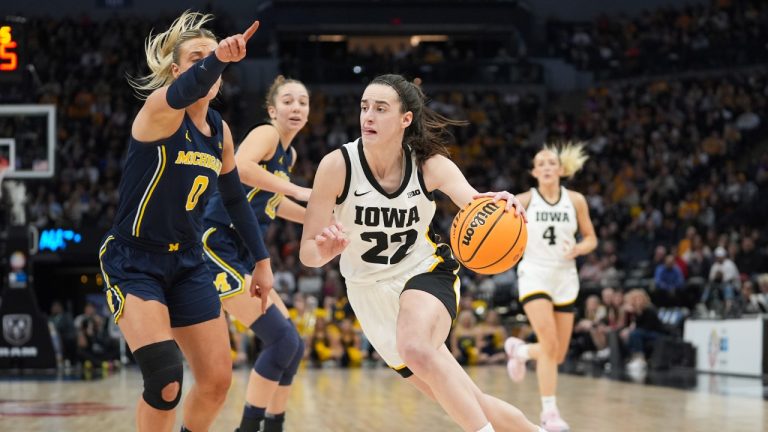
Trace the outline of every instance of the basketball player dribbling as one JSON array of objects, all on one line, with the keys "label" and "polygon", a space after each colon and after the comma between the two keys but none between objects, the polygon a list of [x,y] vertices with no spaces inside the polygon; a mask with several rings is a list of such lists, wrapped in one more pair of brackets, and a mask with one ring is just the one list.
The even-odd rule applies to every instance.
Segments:
[{"label": "basketball player dribbling", "polygon": [[[246,326],[251,328],[262,343],[262,349],[250,375],[246,393],[246,402],[238,432],[258,432],[263,420],[265,432],[281,432],[291,384],[304,354],[304,344],[289,316],[287,308],[277,293],[272,292],[267,301],[266,314],[260,315],[262,299],[243,294],[249,284],[253,261],[237,232],[230,227],[230,220],[219,197],[216,193],[207,205],[204,219],[206,227],[203,239],[206,260],[225,310]],[[270,87],[266,97],[266,107],[271,121],[254,125],[238,148],[235,158],[251,208],[258,219],[263,235],[276,216],[299,223],[304,222],[305,208],[284,196],[290,196],[301,201],[308,201],[311,190],[291,183],[289,176],[297,156],[295,148],[291,146],[293,139],[307,123],[309,111],[309,94],[303,83],[278,76]]]},{"label": "basketball player dribbling", "polygon": [[212,191],[218,188],[233,223],[257,261],[250,292],[266,300],[272,287],[273,278],[267,253],[258,224],[248,204],[235,167],[233,142],[230,130],[219,114],[208,107],[221,85],[220,75],[228,63],[245,58],[247,41],[259,27],[257,21],[243,33],[218,41],[213,34],[201,26],[213,17],[187,11],[176,20],[167,31],[149,37],[146,44],[147,62],[152,73],[130,84],[147,98],[133,122],[127,158],[120,185],[120,201],[114,225],[103,242],[99,252],[108,303],[141,371],[144,390],[135,410],[138,431],[170,431],[174,425],[176,407],[181,397],[183,376],[182,353],[189,363],[195,382],[186,397],[182,430],[207,431],[225,400],[232,373],[227,327],[219,299],[204,261],[201,242],[203,209]]},{"label": "basketball player dribbling", "polygon": [[[534,156],[532,174],[539,186],[517,196],[528,211],[528,240],[523,257],[518,267],[519,298],[539,342],[535,344],[525,344],[522,340],[512,337],[505,342],[505,349],[509,357],[508,370],[511,378],[517,382],[523,380],[526,370],[525,362],[529,359],[535,359],[540,394],[542,401],[541,426],[550,432],[569,431],[569,426],[560,416],[556,403],[557,368],[565,359],[571,338],[574,320],[574,306],[579,290],[579,280],[574,258],[591,253],[597,247],[597,239],[586,200],[582,194],[567,189],[560,184],[560,177],[572,177],[583,165],[587,158],[584,154],[582,145],[569,143],[559,147],[545,147]],[[576,243],[575,235],[578,230],[582,239]]]},{"label": "basketball player dribbling", "polygon": [[481,195],[506,200],[506,212],[514,208],[521,217],[525,215],[513,195],[507,192],[478,193],[449,158],[446,148],[446,126],[463,124],[443,117],[426,107],[421,89],[397,74],[376,77],[366,88],[361,101],[360,122],[362,137],[325,156],[319,166],[308,205],[300,252],[300,260],[309,267],[321,267],[341,253],[341,271],[347,283],[349,301],[366,335],[387,364],[429,397],[437,401],[449,416],[466,432],[499,430],[538,431],[516,407],[480,391],[444,345],[458,308],[459,266],[447,244],[434,244],[429,228],[435,211],[433,192],[440,189],[460,208]]}]

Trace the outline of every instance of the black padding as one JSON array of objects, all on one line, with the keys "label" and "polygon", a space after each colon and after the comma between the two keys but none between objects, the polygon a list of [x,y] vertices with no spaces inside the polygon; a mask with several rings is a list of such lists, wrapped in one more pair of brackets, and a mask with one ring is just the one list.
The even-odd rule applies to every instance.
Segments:
[{"label": "black padding", "polygon": [[[136,350],[133,355],[141,370],[144,382],[143,399],[153,408],[166,411],[174,409],[178,404],[181,398],[181,389],[183,378],[183,359],[181,351],[175,341],[167,340],[144,346]],[[174,400],[166,401],[162,396],[162,390],[169,384],[178,382],[179,389]]]}]

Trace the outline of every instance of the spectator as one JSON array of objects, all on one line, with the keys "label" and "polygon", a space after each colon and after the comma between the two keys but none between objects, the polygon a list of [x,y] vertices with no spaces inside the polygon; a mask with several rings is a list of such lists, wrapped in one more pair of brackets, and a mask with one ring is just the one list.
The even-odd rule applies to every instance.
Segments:
[{"label": "spectator", "polygon": [[52,303],[49,321],[55,329],[60,341],[63,360],[67,363],[71,363],[76,360],[77,344],[77,333],[72,316],[69,312],[65,311],[61,302],[57,300]]},{"label": "spectator", "polygon": [[341,367],[360,367],[367,353],[362,350],[362,344],[361,329],[353,323],[353,318],[348,317],[341,320],[339,324],[340,336],[340,342],[344,351],[339,361]]},{"label": "spectator", "polygon": [[679,291],[683,289],[685,282],[683,274],[679,267],[676,265],[674,256],[670,254],[665,257],[663,264],[658,264],[655,270],[654,276],[655,294],[658,296],[657,303],[662,306],[678,306]]},{"label": "spectator", "polygon": [[646,292],[640,289],[631,291],[627,294],[625,308],[628,313],[632,315],[632,323],[623,331],[632,357],[627,365],[628,371],[633,374],[643,374],[647,368],[646,361],[646,353],[650,352],[655,341],[668,333],[658,316],[658,312],[655,306],[651,303],[650,298]]},{"label": "spectator", "polygon": [[94,305],[87,302],[83,314],[79,315],[75,320],[76,327],[78,332],[77,337],[77,350],[78,358],[83,361],[85,368],[90,368],[96,365],[108,365],[109,361],[117,359],[118,355],[116,345],[108,333],[106,323],[103,317],[98,314]]},{"label": "spectator", "polygon": [[451,332],[449,339],[450,348],[451,352],[461,365],[474,365],[478,363],[479,352],[478,348],[480,339],[477,327],[477,320],[472,311],[467,309],[460,311],[456,325]]},{"label": "spectator", "polygon": [[713,306],[709,309],[714,309],[716,313],[728,314],[730,311],[737,292],[740,288],[740,274],[735,264],[727,256],[726,250],[721,246],[716,248],[714,253],[715,261],[710,269],[709,278],[709,282],[704,291],[700,302],[706,305],[712,300],[710,297],[714,293],[717,300],[722,295],[724,302],[724,307]]},{"label": "spectator", "polygon": [[574,357],[578,357],[585,353],[597,351],[606,347],[605,341],[598,332],[598,327],[601,321],[605,320],[607,311],[600,301],[600,298],[596,295],[591,295],[585,301],[583,308],[579,309],[574,327],[572,340],[569,352],[569,356]]},{"label": "spectator", "polygon": [[489,308],[484,319],[478,327],[479,341],[479,353],[478,362],[481,364],[491,364],[506,363],[507,356],[504,350],[504,342],[507,337],[507,331],[501,323],[499,312]]},{"label": "spectator", "polygon": [[763,271],[767,269],[765,257],[755,248],[755,243],[753,238],[749,236],[744,236],[741,241],[741,248],[735,259],[735,264],[739,271],[749,277],[755,276],[761,271]]}]

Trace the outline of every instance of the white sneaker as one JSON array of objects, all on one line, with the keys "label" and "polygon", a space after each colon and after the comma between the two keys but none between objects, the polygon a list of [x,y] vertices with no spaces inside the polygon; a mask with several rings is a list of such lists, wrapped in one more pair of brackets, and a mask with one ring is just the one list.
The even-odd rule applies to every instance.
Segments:
[{"label": "white sneaker", "polygon": [[562,419],[557,409],[554,409],[541,413],[541,426],[545,431],[550,432],[569,432],[570,428],[568,424]]},{"label": "white sneaker", "polygon": [[638,357],[630,361],[627,365],[627,371],[631,373],[641,373],[647,371],[647,362],[642,358]]},{"label": "white sneaker", "polygon": [[526,343],[519,338],[509,337],[505,342],[504,347],[509,359],[507,363],[507,368],[510,378],[515,382],[520,382],[524,379],[526,371],[526,360],[516,356],[516,351],[518,347],[523,345]]},{"label": "white sneaker", "polygon": [[598,351],[596,355],[596,358],[600,360],[604,360],[609,358],[610,356],[610,348],[606,347]]}]

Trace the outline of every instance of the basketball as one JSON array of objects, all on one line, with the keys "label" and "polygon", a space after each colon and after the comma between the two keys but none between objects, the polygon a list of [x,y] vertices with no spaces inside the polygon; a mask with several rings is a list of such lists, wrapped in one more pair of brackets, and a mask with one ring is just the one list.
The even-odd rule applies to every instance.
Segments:
[{"label": "basketball", "polygon": [[506,271],[514,266],[521,258],[525,249],[527,241],[527,229],[522,217],[515,215],[514,211],[504,212],[506,202],[502,200],[494,203],[492,198],[486,198],[475,199],[459,211],[453,221],[450,234],[451,246],[457,259],[467,268],[477,273],[484,274],[497,274]]}]

